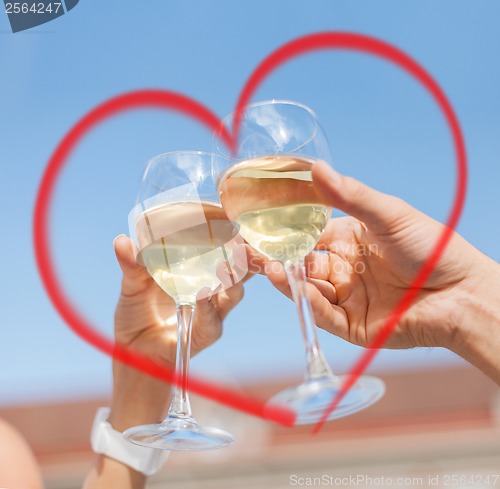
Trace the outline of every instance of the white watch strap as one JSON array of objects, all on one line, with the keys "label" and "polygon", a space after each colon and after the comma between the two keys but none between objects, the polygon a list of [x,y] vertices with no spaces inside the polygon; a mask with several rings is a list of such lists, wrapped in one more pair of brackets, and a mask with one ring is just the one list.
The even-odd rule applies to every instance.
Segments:
[{"label": "white watch strap", "polygon": [[105,455],[122,463],[145,475],[153,475],[163,466],[169,455],[169,451],[139,446],[125,440],[120,432],[114,430],[107,420],[110,413],[110,408],[104,407],[100,407],[97,411],[93,424],[91,435],[91,445],[94,452]]}]

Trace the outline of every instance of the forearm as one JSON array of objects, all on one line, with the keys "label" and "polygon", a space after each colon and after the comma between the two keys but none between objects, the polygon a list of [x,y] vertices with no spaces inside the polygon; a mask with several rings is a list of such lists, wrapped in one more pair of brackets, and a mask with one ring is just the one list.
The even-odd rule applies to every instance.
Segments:
[{"label": "forearm", "polygon": [[452,350],[478,368],[500,385],[500,265],[489,259],[485,259],[482,264],[478,266],[477,275],[468,288],[462,295],[457,316],[456,337],[453,342]]},{"label": "forearm", "polygon": [[[136,425],[160,422],[166,410],[170,389],[168,385],[121,363],[115,362],[113,366],[114,385],[110,416],[108,420],[114,429],[121,432],[128,428]],[[145,487],[146,477],[142,474],[119,462],[103,455],[98,455],[91,470],[88,475],[82,489],[108,489],[113,486],[122,489],[141,489]]]},{"label": "forearm", "polygon": [[109,421],[115,430],[122,431],[139,424],[156,423],[162,420],[166,412],[168,400],[170,396],[170,386],[165,382],[158,380],[131,367],[126,366],[116,361],[113,367],[114,388]]}]

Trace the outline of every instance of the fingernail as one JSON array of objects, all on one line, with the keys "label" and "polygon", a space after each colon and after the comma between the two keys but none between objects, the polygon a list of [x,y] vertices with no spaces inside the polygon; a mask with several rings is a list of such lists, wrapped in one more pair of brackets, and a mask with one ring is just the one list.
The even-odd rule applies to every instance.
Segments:
[{"label": "fingernail", "polygon": [[213,294],[212,289],[208,287],[205,287],[198,291],[198,292],[196,296],[196,301],[203,305],[208,304],[211,300]]},{"label": "fingernail", "polygon": [[321,160],[314,164],[316,165],[329,177],[330,183],[336,186],[340,185],[341,181],[341,174],[336,171],[328,164],[324,161]]},{"label": "fingernail", "polygon": [[113,242],[113,246],[114,246],[117,240],[122,237],[126,237],[126,235],[124,234],[120,234],[114,238]]}]

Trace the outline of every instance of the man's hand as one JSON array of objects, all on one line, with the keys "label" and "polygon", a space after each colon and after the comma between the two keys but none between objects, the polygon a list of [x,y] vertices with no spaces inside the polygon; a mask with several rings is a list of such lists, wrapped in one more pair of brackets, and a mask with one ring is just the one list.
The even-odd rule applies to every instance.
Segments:
[{"label": "man's hand", "polygon": [[[369,346],[378,334],[384,323],[407,290],[437,243],[444,226],[395,197],[380,193],[351,178],[339,175],[324,163],[316,163],[312,169],[314,184],[327,204],[354,217],[331,219],[317,246],[326,253],[312,252],[305,261],[309,278],[308,291],[318,326],[348,341],[363,346]],[[500,288],[499,267],[458,235],[454,233],[437,266],[385,345],[391,348],[406,348],[418,346],[443,346],[458,352],[470,333],[470,324],[464,324],[465,311],[479,293],[487,295]],[[284,272],[277,262],[269,262],[250,250],[250,271],[265,272],[276,287],[290,297],[290,292]]]}]

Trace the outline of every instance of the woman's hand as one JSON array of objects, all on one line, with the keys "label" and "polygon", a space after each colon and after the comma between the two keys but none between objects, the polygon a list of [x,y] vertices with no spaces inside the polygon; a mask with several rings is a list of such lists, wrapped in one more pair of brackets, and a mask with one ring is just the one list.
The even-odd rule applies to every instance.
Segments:
[{"label": "woman's hand", "polygon": [[[133,242],[127,236],[119,236],[114,243],[116,255],[123,273],[122,288],[115,314],[115,341],[121,344],[170,366],[175,364],[177,332],[176,327],[176,310],[174,301],[156,284],[144,267],[136,263],[133,248]],[[210,345],[222,335],[222,322],[229,312],[243,298],[243,288],[240,283],[232,287],[224,290],[210,299],[202,299],[197,302],[192,334],[191,354],[194,355]]]},{"label": "woman's hand", "polygon": [[[161,363],[173,369],[175,364],[177,333],[176,328],[176,310],[175,303],[154,281],[145,268],[136,263],[132,239],[120,235],[114,242],[116,256],[123,273],[121,293],[115,313],[115,342]],[[125,364],[113,360],[113,394],[111,412],[108,420],[115,430],[122,431],[133,426],[160,422],[165,416],[170,395],[169,385]],[[196,354],[216,341],[222,335],[222,321],[243,296],[243,287],[241,282],[213,296],[210,300],[206,298],[197,302],[194,319],[191,346],[191,355]],[[84,489],[107,489],[111,487],[120,487],[124,489],[143,489],[146,480],[145,476],[111,458],[99,456],[84,484]]]},{"label": "woman's hand", "polygon": [[[161,363],[173,369],[175,364],[177,333],[176,324],[176,309],[174,301],[155,283],[145,268],[137,263],[134,256],[133,243],[127,236],[119,236],[114,243],[116,256],[123,273],[122,288],[115,314],[115,338],[116,342]],[[111,420],[116,429],[122,430],[134,424],[158,421],[163,415],[169,394],[168,385],[145,374],[115,361],[113,366],[115,392]],[[216,341],[222,335],[222,322],[229,312],[243,298],[243,285],[239,283],[211,297],[199,300],[196,305],[191,342],[191,355],[194,355]]]}]

